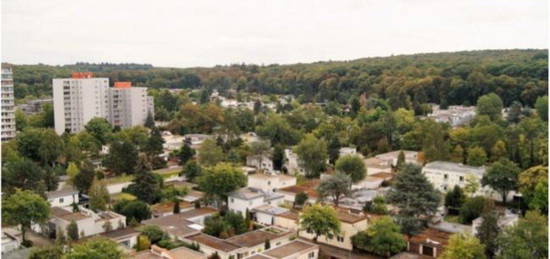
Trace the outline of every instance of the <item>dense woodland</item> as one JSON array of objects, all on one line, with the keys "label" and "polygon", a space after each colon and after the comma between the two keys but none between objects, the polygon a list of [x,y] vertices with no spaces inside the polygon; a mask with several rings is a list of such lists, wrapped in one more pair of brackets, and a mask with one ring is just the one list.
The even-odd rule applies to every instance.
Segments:
[{"label": "dense woodland", "polygon": [[548,50],[487,50],[462,52],[409,55],[375,58],[369,58],[340,62],[319,62],[310,64],[276,65],[263,66],[239,64],[209,68],[156,68],[149,65],[131,64],[96,64],[80,63],[64,66],[30,65],[15,66],[15,82],[17,86],[16,97],[22,98],[28,95],[51,95],[51,79],[57,77],[68,77],[72,71],[93,71],[98,76],[110,77],[111,81],[132,81],[135,85],[153,88],[171,88],[194,89],[198,88],[215,89],[225,92],[230,89],[263,94],[291,94],[300,97],[305,101],[348,103],[351,97],[361,94],[386,98],[393,109],[401,108],[420,109],[419,104],[428,102],[446,104],[475,104],[479,96],[492,92],[498,93],[507,107],[515,100],[532,107],[537,97],[546,94],[548,83]]}]

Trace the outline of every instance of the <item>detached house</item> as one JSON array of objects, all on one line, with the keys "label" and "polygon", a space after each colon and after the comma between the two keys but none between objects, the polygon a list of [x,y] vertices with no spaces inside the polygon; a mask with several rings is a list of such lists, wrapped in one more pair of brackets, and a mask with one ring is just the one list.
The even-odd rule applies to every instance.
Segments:
[{"label": "detached house", "polygon": [[237,212],[244,216],[254,208],[259,207],[265,205],[278,205],[282,203],[284,196],[280,194],[271,192],[265,192],[259,189],[249,187],[245,187],[240,189],[229,194],[228,199],[228,207],[230,211]]},{"label": "detached house", "polygon": [[47,200],[50,204],[51,207],[70,207],[74,203],[78,204],[79,200],[79,196],[78,191],[73,189],[74,188],[68,188],[60,190],[47,192],[46,194]]},{"label": "detached house", "polygon": [[112,230],[125,228],[126,217],[111,211],[104,211],[96,213],[90,210],[80,207],[80,211],[76,212],[58,207],[51,207],[51,217],[46,228],[42,228],[42,226],[34,226],[33,229],[43,233],[57,235],[59,231],[63,232],[66,237],[67,235],[67,227],[71,222],[75,222],[79,231],[79,237],[81,238],[103,233]]},{"label": "detached house", "polygon": [[265,192],[274,192],[279,189],[295,185],[296,183],[296,177],[287,175],[277,174],[267,174],[257,173],[248,175],[248,187],[259,189]]}]

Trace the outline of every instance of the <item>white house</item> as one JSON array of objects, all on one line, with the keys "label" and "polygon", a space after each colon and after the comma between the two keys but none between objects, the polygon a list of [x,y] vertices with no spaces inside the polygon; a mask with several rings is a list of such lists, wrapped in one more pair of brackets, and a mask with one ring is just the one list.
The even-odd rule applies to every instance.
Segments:
[{"label": "white house", "polygon": [[391,164],[384,160],[380,159],[376,157],[372,157],[370,158],[364,159],[364,163],[367,170],[367,175],[371,175],[381,173],[391,173],[392,171]]},{"label": "white house", "polygon": [[[519,219],[519,215],[511,212],[512,211],[507,210],[499,217],[497,225],[502,229],[511,226],[517,223]],[[473,235],[477,235],[477,228],[482,224],[483,220],[480,216],[472,221],[471,231]]]},{"label": "white house", "polygon": [[254,257],[254,259],[310,259],[319,258],[319,246],[312,243],[301,240],[295,240],[291,242],[278,247],[273,248],[262,253],[260,257]]},{"label": "white house", "polygon": [[125,228],[126,217],[111,211],[104,211],[96,213],[83,207],[80,207],[78,212],[74,212],[60,207],[51,207],[51,213],[52,215],[49,221],[48,227],[44,229],[39,226],[33,227],[34,231],[38,229],[42,232],[47,231],[56,233],[56,236],[61,230],[67,237],[67,226],[74,221],[78,228],[80,238],[94,235],[110,231],[112,230]]},{"label": "white house", "polygon": [[348,155],[357,155],[357,149],[354,147],[343,147],[339,149],[339,157],[345,156]]},{"label": "white house", "polygon": [[79,200],[79,198],[78,191],[73,189],[74,188],[66,188],[64,189],[55,191],[51,191],[46,193],[47,200],[50,204],[51,207],[70,207],[74,203],[78,204]]},{"label": "white house", "polygon": [[109,239],[115,242],[126,249],[133,249],[134,247],[137,243],[137,239],[141,232],[140,232],[136,230],[131,227],[125,227],[127,228],[118,229],[100,234],[101,236]]},{"label": "white house", "polygon": [[213,136],[205,134],[185,134],[184,137],[185,142],[190,145],[194,148],[196,148],[202,144],[206,139],[212,139],[213,137]]},{"label": "white house", "polygon": [[299,159],[297,154],[292,151],[292,149],[285,149],[284,152],[284,157],[285,157],[283,166],[289,174],[295,174],[295,173],[304,175],[305,174],[305,170],[304,169],[300,164]]},{"label": "white house", "polygon": [[265,192],[273,192],[279,189],[291,186],[296,185],[296,177],[287,175],[277,174],[267,174],[257,173],[248,175],[248,187],[259,189]]},{"label": "white house", "polygon": [[271,192],[265,192],[259,189],[249,187],[245,187],[233,192],[228,195],[228,207],[230,211],[237,212],[244,216],[248,210],[249,213],[253,208],[265,205],[278,205],[283,202],[284,196],[280,194]]},{"label": "white house", "polygon": [[273,162],[270,156],[266,155],[256,154],[257,155],[253,155],[247,156],[246,161],[246,165],[250,167],[253,167],[259,170],[262,170],[266,172],[273,172],[274,168],[273,167]]},{"label": "white house", "polygon": [[463,188],[465,187],[467,182],[466,180],[468,176],[472,177],[478,183],[480,187],[475,195],[491,195],[491,190],[488,186],[484,187],[481,187],[481,180],[486,171],[485,167],[477,167],[465,165],[457,163],[442,161],[435,161],[427,164],[423,167],[422,172],[434,186],[438,191],[446,192],[453,189],[457,185]]},{"label": "white house", "polygon": [[274,225],[276,216],[277,216],[289,211],[288,209],[280,207],[269,205],[264,205],[254,208],[251,212],[255,215],[254,217],[257,222],[264,225]]},{"label": "white house", "polygon": [[403,152],[405,156],[405,163],[410,163],[418,165],[420,164],[418,160],[418,152],[416,151],[400,150],[396,150],[398,151],[393,151],[381,154],[376,155],[375,157],[388,163],[393,166],[396,166],[400,152]]}]

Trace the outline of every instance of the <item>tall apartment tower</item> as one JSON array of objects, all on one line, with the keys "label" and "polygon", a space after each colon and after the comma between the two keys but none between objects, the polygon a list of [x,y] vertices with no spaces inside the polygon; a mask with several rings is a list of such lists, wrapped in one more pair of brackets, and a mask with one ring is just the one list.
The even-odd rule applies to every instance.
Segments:
[{"label": "tall apartment tower", "polygon": [[55,129],[58,134],[65,132],[76,133],[84,129],[84,127],[92,118],[97,117],[104,118],[114,126],[119,126],[125,128],[139,125],[143,125],[149,113],[154,114],[153,101],[152,97],[147,95],[147,88],[143,87],[132,87],[130,82],[115,82],[114,88],[109,88],[109,82],[108,78],[93,78],[93,73],[73,73],[72,78],[60,79],[53,79]]},{"label": "tall apartment tower", "polygon": [[93,117],[100,117],[108,119],[109,113],[109,78],[93,78],[93,74],[88,72],[86,73],[78,72],[72,74],[72,78],[53,79],[53,95],[54,111],[55,129],[58,135],[65,132],[76,133],[84,129],[84,127]]},{"label": "tall apartment tower", "polygon": [[2,64],[1,71],[1,141],[8,141],[16,136],[15,114],[14,91],[13,76],[12,71],[12,67],[8,64]]},{"label": "tall apartment tower", "polygon": [[154,114],[153,98],[147,95],[147,88],[143,87],[132,87],[131,82],[115,82],[114,87],[110,89],[110,109],[109,120],[113,126],[119,126],[122,128],[130,127],[144,124],[148,114]]}]

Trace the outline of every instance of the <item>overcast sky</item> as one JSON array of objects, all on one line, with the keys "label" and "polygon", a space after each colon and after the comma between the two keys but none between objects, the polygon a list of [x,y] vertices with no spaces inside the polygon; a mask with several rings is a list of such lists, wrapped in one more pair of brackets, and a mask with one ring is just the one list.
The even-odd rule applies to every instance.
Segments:
[{"label": "overcast sky", "polygon": [[173,0],[92,0],[2,0],[2,61],[20,64],[42,63],[51,64],[70,64],[78,61],[93,62],[132,62],[175,67],[206,66],[236,63],[279,64],[328,60],[346,60],[374,56],[464,50],[518,48],[548,48],[548,8],[546,0],[370,0],[310,0],[197,0],[193,1]]}]

